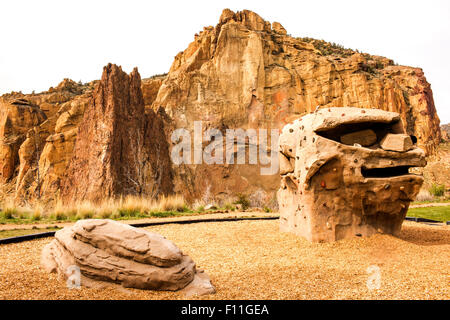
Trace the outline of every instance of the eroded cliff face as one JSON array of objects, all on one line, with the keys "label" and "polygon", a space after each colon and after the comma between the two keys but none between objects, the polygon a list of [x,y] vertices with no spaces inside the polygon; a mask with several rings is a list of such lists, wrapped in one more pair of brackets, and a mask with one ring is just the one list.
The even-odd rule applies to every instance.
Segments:
[{"label": "eroded cliff face", "polygon": [[[68,203],[85,200],[97,202],[109,198],[114,198],[121,195],[142,195],[146,189],[155,196],[168,192],[165,184],[161,187],[157,180],[155,187],[153,170],[158,172],[157,176],[165,183],[170,183],[170,179],[164,179],[169,172],[159,172],[157,167],[164,168],[164,164],[158,163],[159,157],[167,155],[163,162],[168,162],[167,147],[164,151],[162,146],[153,140],[162,140],[156,136],[162,132],[152,130],[153,128],[161,130],[161,124],[151,110],[145,115],[144,100],[141,88],[141,79],[136,67],[129,76],[116,65],[110,64],[104,68],[102,78],[96,88],[80,123],[72,157],[63,178],[61,193],[63,201]],[[153,162],[157,164],[152,166]]]},{"label": "eroded cliff face", "polygon": [[[399,113],[408,133],[417,137],[419,146],[431,154],[440,140],[439,120],[435,108],[431,89],[421,69],[394,65],[393,61],[386,58],[363,54],[318,40],[297,38],[289,35],[279,22],[269,23],[253,12],[247,10],[235,13],[227,9],[222,14],[217,27],[206,27],[185,50],[176,56],[167,77],[163,82],[152,107],[163,107],[174,122],[172,127],[192,129],[194,121],[203,121],[203,128],[217,128],[223,131],[228,128],[273,128],[280,129],[287,123],[317,108],[350,106],[364,108],[376,108]],[[187,189],[197,197],[209,190],[216,195],[238,192],[268,192],[268,198],[278,184],[271,176],[261,177],[255,167],[193,165],[174,168],[179,174],[176,179],[177,191],[182,192]]]},{"label": "eroded cliff face", "polygon": [[[71,191],[67,181],[66,198],[95,198],[124,192],[147,194],[153,196],[174,192],[181,193],[188,199],[220,200],[239,193],[245,193],[257,204],[272,204],[275,200],[275,192],[279,185],[278,174],[261,176],[261,165],[245,164],[240,165],[172,164],[169,155],[175,145],[170,139],[173,131],[178,128],[194,129],[194,121],[203,121],[202,129],[218,128],[224,135],[227,129],[243,128],[281,129],[284,125],[317,108],[350,106],[399,112],[407,132],[417,137],[419,146],[432,155],[441,138],[438,118],[434,105],[432,91],[421,69],[395,65],[391,59],[360,53],[318,40],[290,36],[279,22],[269,23],[251,11],[234,12],[225,9],[216,27],[206,27],[185,50],[176,56],[168,74],[140,80],[134,75],[133,94],[124,75],[109,84],[101,80],[82,85],[66,79],[57,86],[39,94],[10,93],[0,98],[0,179],[3,184],[1,198],[10,197],[21,203],[35,200],[50,201],[60,197],[71,161],[81,155],[73,153],[76,146],[84,143],[83,152],[97,154],[97,159],[84,159],[92,162],[93,169],[88,169],[78,161],[79,169],[91,177],[104,174],[111,175],[109,192],[92,197],[83,194],[82,188]],[[113,163],[108,171],[98,158],[105,152],[113,158],[117,156],[124,161],[131,173],[122,173]],[[130,102],[137,108],[133,114],[119,113]],[[97,136],[95,141],[104,145],[92,147],[89,132]],[[122,181],[121,175],[129,175],[137,183]],[[139,161],[131,157],[127,152],[138,152]],[[138,128],[139,133],[128,132],[127,128]],[[86,120],[85,110],[89,110],[90,120]],[[97,85],[108,91],[99,92]]]},{"label": "eroded cliff face", "polygon": [[[15,92],[2,96],[0,101],[1,115],[0,136],[2,157],[0,162],[2,185],[1,200],[12,199],[18,204],[32,203],[36,201],[43,203],[51,203],[55,200],[62,199],[67,202],[86,200],[98,200],[109,196],[113,197],[125,194],[143,194],[153,197],[171,193],[172,183],[168,145],[164,132],[164,122],[158,114],[164,114],[163,109],[159,113],[143,106],[152,104],[164,76],[141,80],[136,70],[129,77],[116,65],[107,65],[102,80],[83,84],[66,79],[57,86],[39,94],[24,94]],[[107,160],[101,158],[102,152]]]},{"label": "eroded cliff face", "polygon": [[0,135],[4,139],[10,139],[9,131],[14,132],[14,143],[8,143],[8,149],[12,151],[11,157],[2,157],[3,163],[14,163],[13,169],[3,176],[1,198],[13,199],[20,204],[34,200],[43,200],[52,199],[58,194],[60,178],[65,171],[68,159],[71,154],[76,136],[76,130],[94,83],[84,85],[76,83],[66,78],[56,87],[38,94],[24,94],[15,92],[3,95],[1,109],[3,114],[7,115],[4,122],[1,126],[5,131]]}]

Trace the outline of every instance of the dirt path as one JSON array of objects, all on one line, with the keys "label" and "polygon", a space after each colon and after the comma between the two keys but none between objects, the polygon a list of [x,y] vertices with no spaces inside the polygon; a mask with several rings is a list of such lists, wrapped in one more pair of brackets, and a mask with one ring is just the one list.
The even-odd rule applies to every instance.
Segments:
[{"label": "dirt path", "polygon": [[410,208],[416,208],[431,207],[446,206],[450,206],[450,203],[425,203],[427,204],[423,204],[411,205]]}]

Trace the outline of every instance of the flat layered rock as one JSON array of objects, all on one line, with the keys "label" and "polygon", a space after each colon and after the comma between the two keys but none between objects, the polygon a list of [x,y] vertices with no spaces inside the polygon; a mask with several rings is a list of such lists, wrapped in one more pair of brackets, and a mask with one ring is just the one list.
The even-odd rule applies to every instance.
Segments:
[{"label": "flat layered rock", "polygon": [[81,285],[89,287],[101,287],[110,284],[131,288],[174,291],[184,289],[187,295],[202,294],[210,294],[216,292],[208,277],[204,272],[196,270],[195,262],[188,256],[183,254],[175,244],[158,234],[139,229],[110,220],[80,220],[73,226],[62,229],[55,234],[55,239],[43,249],[41,263],[44,269],[49,272],[55,272],[67,279],[72,275],[74,266],[79,268]]}]

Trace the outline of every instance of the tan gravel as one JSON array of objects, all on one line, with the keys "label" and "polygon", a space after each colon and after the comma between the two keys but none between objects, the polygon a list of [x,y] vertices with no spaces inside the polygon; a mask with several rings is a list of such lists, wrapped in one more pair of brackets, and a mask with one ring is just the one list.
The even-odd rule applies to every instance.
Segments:
[{"label": "tan gravel", "polygon": [[[403,230],[398,238],[385,235],[377,235],[370,238],[358,238],[323,244],[314,244],[290,234],[280,233],[278,229],[278,221],[242,221],[238,222],[204,223],[189,225],[167,225],[147,228],[160,233],[174,242],[197,262],[198,267],[206,270],[217,289],[217,294],[201,298],[214,299],[450,299],[450,226],[431,226],[410,222],[404,222]],[[156,292],[131,289],[119,289],[97,290],[84,288],[78,289],[69,289],[53,274],[47,274],[39,268],[40,251],[52,239],[42,239],[29,242],[0,246],[0,299],[182,299],[181,294],[172,292]],[[382,283],[379,290],[369,290],[366,285],[368,277],[367,269],[372,263],[380,267]]]}]

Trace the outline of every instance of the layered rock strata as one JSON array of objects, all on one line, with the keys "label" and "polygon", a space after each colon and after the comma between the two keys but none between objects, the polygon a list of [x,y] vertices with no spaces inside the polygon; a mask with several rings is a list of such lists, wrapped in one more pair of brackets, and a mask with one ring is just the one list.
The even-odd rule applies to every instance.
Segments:
[{"label": "layered rock strata", "polygon": [[187,295],[202,294],[210,294],[216,292],[205,272],[197,270],[194,261],[188,256],[183,254],[176,245],[159,234],[153,233],[110,220],[80,220],[74,226],[65,228],[56,232],[54,240],[43,249],[41,263],[46,272],[55,272],[66,279],[73,280],[73,284],[90,287],[102,287],[113,284],[120,285],[124,287],[151,290],[165,290],[174,291],[183,289]]}]

